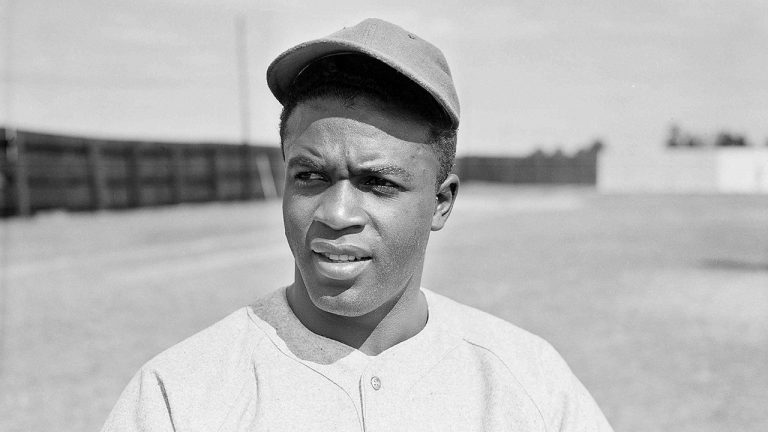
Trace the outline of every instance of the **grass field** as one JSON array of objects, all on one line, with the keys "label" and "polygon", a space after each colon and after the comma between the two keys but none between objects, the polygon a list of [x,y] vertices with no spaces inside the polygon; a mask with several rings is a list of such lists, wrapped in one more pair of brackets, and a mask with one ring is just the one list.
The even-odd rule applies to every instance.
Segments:
[{"label": "grass field", "polygon": [[[423,283],[434,290],[507,319],[550,340],[597,399],[616,431],[768,431],[768,196],[603,196],[590,189],[569,188],[549,189],[466,184],[447,228],[431,238]],[[156,353],[292,279],[292,261],[283,237],[279,202],[195,205],[121,212],[40,215],[29,220],[2,220],[1,307],[4,325],[0,390],[0,431],[97,431],[125,384],[140,365]]]}]

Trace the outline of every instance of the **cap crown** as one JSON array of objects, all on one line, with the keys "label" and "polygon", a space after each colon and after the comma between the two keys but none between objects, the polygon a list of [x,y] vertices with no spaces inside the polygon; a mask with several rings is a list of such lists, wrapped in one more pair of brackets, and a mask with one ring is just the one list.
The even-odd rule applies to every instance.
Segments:
[{"label": "cap crown", "polygon": [[398,26],[380,19],[370,18],[352,27],[345,28],[325,37],[297,45],[278,56],[267,69],[267,81],[271,91],[280,102],[284,103],[291,85],[302,70],[311,63],[325,56],[347,52],[364,54],[383,62],[406,76],[427,91],[442,107],[450,117],[454,126],[458,127],[460,110],[458,99],[448,64],[442,52],[433,44]]}]

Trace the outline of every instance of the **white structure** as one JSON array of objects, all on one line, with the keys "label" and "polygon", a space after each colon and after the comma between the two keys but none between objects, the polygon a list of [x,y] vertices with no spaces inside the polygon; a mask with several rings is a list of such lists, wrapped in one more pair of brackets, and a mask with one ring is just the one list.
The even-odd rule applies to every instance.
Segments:
[{"label": "white structure", "polygon": [[768,148],[741,147],[726,147],[686,148],[666,148],[662,152],[651,154],[642,154],[622,153],[606,149],[599,154],[597,169],[597,185],[599,190],[607,192],[659,192],[682,193],[768,193]]}]

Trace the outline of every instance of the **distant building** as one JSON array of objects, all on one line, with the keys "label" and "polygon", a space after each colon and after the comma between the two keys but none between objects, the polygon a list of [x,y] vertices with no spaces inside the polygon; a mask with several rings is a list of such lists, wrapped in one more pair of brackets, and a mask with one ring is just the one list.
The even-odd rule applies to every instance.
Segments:
[{"label": "distant building", "polygon": [[635,154],[618,152],[614,147],[600,153],[598,157],[597,180],[598,190],[608,192],[651,192],[674,193],[761,193],[768,194],[768,148],[742,147],[673,147],[651,154]]}]

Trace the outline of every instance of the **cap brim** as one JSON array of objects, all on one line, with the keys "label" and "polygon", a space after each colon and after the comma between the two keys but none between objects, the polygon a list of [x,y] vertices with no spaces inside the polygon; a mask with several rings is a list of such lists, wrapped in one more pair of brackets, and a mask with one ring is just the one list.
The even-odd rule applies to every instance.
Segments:
[{"label": "cap brim", "polygon": [[328,38],[322,38],[300,44],[286,51],[277,57],[267,68],[267,82],[271,91],[280,103],[284,104],[290,87],[301,71],[314,61],[333,54],[350,53],[365,54],[384,63],[403,74],[423,88],[438,102],[451,119],[454,124],[458,124],[458,118],[453,109],[448,102],[442,99],[440,92],[433,88],[413,71],[405,69],[398,61],[390,58],[385,54],[353,41]]},{"label": "cap brim", "polygon": [[299,73],[316,59],[337,53],[350,52],[361,52],[359,47],[349,46],[351,44],[333,40],[323,39],[318,39],[298,45],[283,53],[270,64],[267,70],[267,82],[270,89],[279,102],[283,104],[288,92],[289,88]]}]

